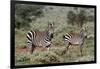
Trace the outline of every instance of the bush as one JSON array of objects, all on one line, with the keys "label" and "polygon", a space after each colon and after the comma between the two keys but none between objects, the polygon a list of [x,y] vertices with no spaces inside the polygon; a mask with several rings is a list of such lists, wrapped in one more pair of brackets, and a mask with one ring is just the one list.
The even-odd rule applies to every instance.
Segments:
[{"label": "bush", "polygon": [[[30,58],[26,56],[19,56],[21,57],[17,57],[15,62],[19,64],[17,65],[22,64],[26,64],[30,62]],[[18,56],[18,55],[17,54],[17,56]]]},{"label": "bush", "polygon": [[31,21],[36,19],[38,17],[42,16],[42,12],[43,6],[31,5],[29,5],[19,4],[15,6],[15,27],[19,29],[25,27],[30,27],[30,23]]},{"label": "bush", "polygon": [[84,24],[88,21],[93,21],[90,19],[93,19],[93,17],[89,15],[86,14],[89,13],[85,10],[81,8],[77,8],[78,9],[75,8],[73,9],[76,9],[76,13],[75,11],[69,11],[67,17],[67,22],[72,25],[78,25],[80,27],[84,26],[82,25]]},{"label": "bush", "polygon": [[73,25],[74,25],[75,21],[76,15],[73,11],[69,11],[67,17],[68,20],[66,21],[69,23]]},{"label": "bush", "polygon": [[61,58],[61,57],[54,53],[49,51],[48,52],[46,51],[44,52],[38,52],[33,54],[36,55],[32,57],[35,57],[31,59],[31,62],[34,64],[42,64],[40,63],[45,64],[54,63],[58,63],[63,62]]}]

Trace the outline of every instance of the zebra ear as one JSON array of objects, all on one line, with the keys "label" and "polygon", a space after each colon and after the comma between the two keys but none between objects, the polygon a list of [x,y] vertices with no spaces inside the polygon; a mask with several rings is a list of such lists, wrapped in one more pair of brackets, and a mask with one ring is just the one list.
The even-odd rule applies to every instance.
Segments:
[{"label": "zebra ear", "polygon": [[53,20],[53,25],[55,25],[55,22]]},{"label": "zebra ear", "polygon": [[88,29],[88,25],[84,24],[82,28],[83,30],[87,30]]},{"label": "zebra ear", "polygon": [[86,31],[88,29],[88,25],[86,25],[85,27]]},{"label": "zebra ear", "polygon": [[65,38],[65,35],[61,36],[64,38]]}]

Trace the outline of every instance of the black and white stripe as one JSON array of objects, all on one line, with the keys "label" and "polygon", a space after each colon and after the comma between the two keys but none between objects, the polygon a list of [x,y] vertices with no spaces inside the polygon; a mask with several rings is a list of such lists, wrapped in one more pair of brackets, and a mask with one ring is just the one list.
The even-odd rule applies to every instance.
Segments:
[{"label": "black and white stripe", "polygon": [[33,44],[32,43],[33,39],[35,36],[35,32],[31,31],[30,31],[26,34],[27,40],[28,38],[27,43]]},{"label": "black and white stripe", "polygon": [[82,51],[84,40],[87,35],[87,33],[86,29],[83,29],[79,32],[81,33],[66,33],[63,37],[66,44],[67,41],[68,45],[67,47],[66,47],[68,51],[68,49],[69,46],[79,45],[80,47],[81,54],[82,56]]},{"label": "black and white stripe", "polygon": [[69,41],[72,37],[73,36],[69,33],[65,33],[67,34],[63,36],[64,40]]},{"label": "black and white stripe", "polygon": [[[30,31],[26,34],[26,37],[27,37],[27,44],[31,46],[34,48],[38,46],[38,47],[44,47],[44,48],[47,48],[50,47],[51,44],[51,40],[53,38],[53,25],[52,24],[49,24],[50,26],[48,26],[48,29],[44,31],[33,31],[32,30]],[[33,52],[32,50],[31,52]],[[32,49],[33,50],[33,49]]]}]

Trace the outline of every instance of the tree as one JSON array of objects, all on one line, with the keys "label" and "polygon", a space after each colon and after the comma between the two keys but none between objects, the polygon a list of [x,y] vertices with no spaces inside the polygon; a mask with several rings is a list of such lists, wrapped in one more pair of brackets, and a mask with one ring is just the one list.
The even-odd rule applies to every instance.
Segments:
[{"label": "tree", "polygon": [[72,11],[69,11],[67,15],[67,22],[73,25],[74,25],[75,21],[76,14]]},{"label": "tree", "polygon": [[43,6],[31,5],[20,4],[16,4],[15,9],[15,27],[19,29],[25,27],[29,27],[32,20],[33,19],[37,19],[35,18],[39,17],[43,15],[42,12]]},{"label": "tree", "polygon": [[77,14],[78,18],[77,16],[78,20],[78,24],[81,28],[83,25],[83,24],[87,22],[87,15],[85,10],[79,10],[81,11]]},{"label": "tree", "polygon": [[82,27],[84,23],[85,23],[90,20],[88,20],[88,16],[86,10],[87,9],[79,8],[74,8],[74,10],[73,11],[69,11],[67,17],[67,22],[70,24],[75,25],[79,25],[77,26]]}]

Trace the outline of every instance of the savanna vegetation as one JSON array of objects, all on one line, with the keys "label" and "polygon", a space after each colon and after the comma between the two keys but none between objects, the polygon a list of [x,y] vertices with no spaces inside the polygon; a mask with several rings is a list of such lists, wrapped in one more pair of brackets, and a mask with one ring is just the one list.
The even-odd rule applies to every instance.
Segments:
[{"label": "savanna vegetation", "polygon": [[[16,4],[15,9],[15,43],[15,64],[17,65],[34,64],[41,64],[58,63],[63,63],[76,62],[93,61],[94,61],[94,10],[93,8],[89,8],[73,7],[67,7],[51,6],[33,5]],[[46,29],[47,29],[48,22],[54,22],[55,24],[54,29],[55,27],[54,34],[54,38],[52,39],[52,43],[51,47],[49,51],[45,51],[45,50],[41,48],[37,48],[33,53],[34,54],[31,54],[27,51],[26,46],[26,33],[30,30],[38,30],[42,31]],[[69,49],[69,51],[62,55],[63,50],[65,50],[65,47],[68,45],[65,45],[63,40],[62,35],[66,33],[67,32],[73,31],[75,32],[79,32],[82,27],[84,26],[87,25],[88,27],[87,29],[88,37],[85,41],[83,49],[83,56],[80,56],[80,53],[79,46],[71,46]]]}]

